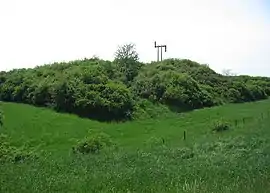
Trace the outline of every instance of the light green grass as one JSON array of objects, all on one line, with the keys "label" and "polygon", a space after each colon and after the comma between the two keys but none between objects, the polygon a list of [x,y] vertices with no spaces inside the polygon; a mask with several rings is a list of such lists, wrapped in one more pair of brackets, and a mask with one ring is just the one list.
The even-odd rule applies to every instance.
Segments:
[{"label": "light green grass", "polygon": [[[172,114],[159,118],[115,124],[102,123],[86,119],[82,119],[72,115],[56,113],[50,110],[21,104],[3,103],[4,116],[4,126],[0,132],[7,134],[12,144],[19,147],[24,145],[29,148],[34,148],[39,155],[39,159],[22,163],[4,163],[0,165],[0,192],[140,192],[242,192],[270,192],[270,114],[270,100],[251,103],[241,104],[233,104],[195,111],[183,114]],[[108,134],[116,144],[116,148],[104,149],[99,155],[75,155],[71,153],[71,148],[77,139],[81,139],[90,134],[89,130],[99,131]],[[230,130],[219,133],[212,132],[214,122],[222,119],[231,122]],[[182,140],[184,131],[186,131],[186,140]]]}]

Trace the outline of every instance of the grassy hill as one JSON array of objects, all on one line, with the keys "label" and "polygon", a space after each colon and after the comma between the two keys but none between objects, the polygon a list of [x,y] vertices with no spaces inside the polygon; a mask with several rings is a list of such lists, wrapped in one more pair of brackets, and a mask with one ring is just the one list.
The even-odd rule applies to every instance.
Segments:
[{"label": "grassy hill", "polygon": [[[270,119],[270,100],[238,104],[228,104],[179,114],[165,111],[157,118],[138,119],[130,122],[118,123],[107,123],[81,118],[75,115],[62,114],[46,108],[34,107],[30,105],[10,103],[3,103],[2,107],[4,114],[4,125],[0,128],[1,136],[0,161],[0,192],[111,192],[223,192],[256,192],[260,193],[269,192],[270,186],[270,133],[269,129]],[[103,136],[106,142],[110,141],[109,145],[100,147],[100,152],[84,154],[72,151],[72,147],[76,147],[83,138],[96,136],[96,141],[100,142],[99,136]],[[164,107],[155,107],[163,111]],[[36,156],[23,157],[27,154]],[[184,130],[187,134],[184,141]],[[4,159],[8,157],[13,159]]]},{"label": "grassy hill", "polygon": [[174,192],[259,192],[270,192],[270,142],[269,124],[270,120],[270,77],[236,76],[224,76],[215,72],[207,65],[184,59],[167,59],[161,62],[141,63],[131,44],[118,49],[114,61],[107,61],[95,58],[45,65],[30,69],[17,69],[7,72],[0,72],[0,99],[3,103],[0,108],[0,135],[0,192],[121,192],[125,193],[132,192]]},{"label": "grassy hill", "polygon": [[264,77],[238,76],[224,76],[215,72],[206,65],[189,60],[183,59],[168,59],[161,62],[153,62],[149,64],[144,64],[132,58],[124,58],[126,57],[111,61],[106,61],[96,58],[73,61],[66,63],[57,63],[38,67],[31,69],[18,69],[7,72],[0,72],[0,100],[8,102],[12,102],[23,103],[50,108],[60,112],[66,112],[101,121],[120,121],[141,118],[145,116],[152,116],[146,109],[152,109],[159,105],[165,106],[171,111],[181,112],[229,103],[238,103],[255,101],[265,99],[270,95],[270,78]]}]

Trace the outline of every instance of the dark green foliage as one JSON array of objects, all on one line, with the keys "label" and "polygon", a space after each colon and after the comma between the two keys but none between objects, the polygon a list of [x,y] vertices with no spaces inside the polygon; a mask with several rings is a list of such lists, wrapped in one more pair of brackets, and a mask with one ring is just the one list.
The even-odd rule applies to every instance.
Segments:
[{"label": "dark green foliage", "polygon": [[56,110],[60,111],[69,112],[73,112],[73,111],[75,107],[74,105],[76,100],[76,95],[75,97],[76,91],[76,87],[80,85],[78,85],[79,82],[67,80],[60,80],[54,84],[52,88],[53,92],[52,97],[54,101],[54,106]]},{"label": "dark green foliage", "polygon": [[101,133],[97,133],[99,134],[93,134],[77,142],[76,146],[75,146],[72,148],[74,153],[90,154],[97,153],[98,153],[103,149],[112,145],[112,142],[110,138],[107,134]]},{"label": "dark green foliage", "polygon": [[243,76],[235,76],[237,77],[233,77],[229,80],[228,87],[232,88],[238,91],[240,93],[238,93],[233,97],[236,103],[237,102],[245,102],[254,101],[258,100],[265,99],[269,96],[269,92],[268,94],[270,79],[265,77],[263,77],[260,79],[255,77]]},{"label": "dark green foliage", "polygon": [[190,109],[200,108],[213,105],[212,102],[210,94],[205,90],[203,91],[199,86],[199,85],[193,78],[186,74],[182,74],[173,72],[170,72],[165,79],[169,81],[167,83],[165,92],[163,96],[163,100],[167,103],[172,105],[173,106],[178,106]]},{"label": "dark green foliage", "polygon": [[270,95],[270,78],[264,77],[236,76],[223,76],[215,72],[206,65],[203,65],[190,60],[168,59],[161,62],[154,62],[144,65],[140,63],[138,55],[133,44],[128,44],[121,47],[117,50],[115,59],[113,62],[102,60],[96,57],[64,63],[58,63],[37,67],[33,69],[19,69],[6,72],[0,72],[0,100],[30,104],[38,106],[43,106],[52,108],[58,111],[73,113],[101,121],[126,120],[136,117],[141,113],[148,117],[155,114],[141,106],[141,100],[146,99],[152,102],[152,108],[155,109],[154,105],[166,105],[173,111],[183,111],[223,104],[228,102],[237,103],[253,101],[265,99]]},{"label": "dark green foliage", "polygon": [[[109,70],[113,68],[109,66],[110,62],[97,59],[86,59],[82,61],[75,61],[65,64],[59,64],[47,65],[33,69],[25,70],[15,70],[3,75],[2,80],[6,80],[1,83],[0,92],[0,100],[9,101],[28,103],[38,106],[45,106],[53,108],[59,111],[74,113],[83,116],[105,121],[110,120],[121,120],[131,118],[133,103],[132,95],[129,89],[122,83],[117,80],[114,70]],[[116,78],[113,80],[109,78]]]},{"label": "dark green foliage", "polygon": [[173,103],[174,107],[186,107],[192,109],[222,104],[228,102],[246,102],[264,99],[268,97],[270,78],[262,77],[256,78],[248,76],[234,76],[228,77],[218,74],[212,70],[206,65],[201,65],[195,62],[188,60],[169,59],[159,63],[154,62],[147,65],[142,69],[137,77],[133,87],[136,93],[143,98],[148,98],[155,101],[164,102],[164,93],[166,93],[166,102]]},{"label": "dark green foliage", "polygon": [[167,104],[172,107],[176,107],[179,109],[186,110],[205,107],[214,105],[214,100],[210,93],[205,89],[199,85],[197,81],[194,80],[191,76],[186,73],[181,73],[169,70],[167,71],[157,71],[156,73],[144,75],[139,75],[136,80],[134,88],[138,95],[144,98],[148,98],[153,101],[158,101]]},{"label": "dark green foliage", "polygon": [[240,102],[241,102],[241,94],[237,89],[233,88],[229,88],[226,94],[225,93],[227,100],[228,98],[228,101],[233,103]]},{"label": "dark green foliage", "polygon": [[[99,119],[117,119],[126,118],[124,119],[130,118],[131,113],[133,105],[131,94],[129,90],[122,84],[117,84],[113,82],[108,82],[107,84],[87,85],[82,89],[78,89],[76,95],[75,107],[77,114],[94,118]],[[89,113],[94,112],[91,114]]]},{"label": "dark green foliage", "polygon": [[46,105],[46,106],[51,103],[51,94],[50,90],[51,86],[45,78],[44,80],[38,83],[34,86],[35,88],[35,89],[32,93],[32,98],[31,96],[32,102],[32,104],[39,106]]},{"label": "dark green foliage", "polygon": [[169,108],[165,105],[155,102],[150,101],[146,99],[141,99],[137,98],[136,101],[136,106],[134,107],[134,111],[132,115],[133,119],[143,120],[144,119],[151,119],[153,118],[164,117],[166,114],[168,117],[173,115]]}]

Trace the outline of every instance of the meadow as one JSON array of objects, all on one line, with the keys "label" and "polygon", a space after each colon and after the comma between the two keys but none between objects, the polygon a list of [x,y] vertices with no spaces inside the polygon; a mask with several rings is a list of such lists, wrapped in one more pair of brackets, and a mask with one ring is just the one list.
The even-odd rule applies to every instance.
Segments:
[{"label": "meadow", "polygon": [[[124,193],[133,192],[166,192],[208,192],[242,192],[251,193],[255,192],[262,193],[270,191],[270,132],[269,128],[270,122],[270,99],[255,102],[236,104],[230,104],[195,110],[184,113],[176,113],[168,111],[160,112],[158,117],[141,119],[119,123],[108,123],[82,118],[76,115],[58,113],[50,109],[23,104],[19,104],[8,102],[3,102],[2,107],[4,114],[3,125],[0,130],[2,140],[14,148],[16,152],[20,152],[22,148],[28,150],[35,156],[17,161],[1,160],[0,169],[0,192],[6,193],[43,192],[116,192]],[[114,145],[106,146],[96,153],[81,154],[72,152],[72,147],[76,146],[78,140],[99,133],[106,134]],[[217,124],[227,126],[224,130],[212,130],[217,128]]]}]

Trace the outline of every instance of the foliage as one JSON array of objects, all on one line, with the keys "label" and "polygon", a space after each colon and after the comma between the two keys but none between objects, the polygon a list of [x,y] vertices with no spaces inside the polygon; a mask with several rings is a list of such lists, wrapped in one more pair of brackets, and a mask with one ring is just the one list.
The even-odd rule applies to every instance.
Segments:
[{"label": "foliage", "polygon": [[167,116],[169,117],[174,115],[167,106],[162,104],[145,99],[137,98],[136,101],[136,106],[134,107],[134,111],[132,115],[132,118],[135,120],[145,120],[150,119]]},{"label": "foliage", "polygon": [[167,104],[172,107],[179,107],[184,110],[185,109],[193,109],[212,106],[215,104],[213,96],[196,81],[191,76],[186,73],[181,73],[170,70],[164,71],[156,71],[156,73],[146,74],[139,75],[136,80],[134,85],[134,89],[136,93],[140,96],[144,98],[148,98],[153,101],[163,102],[163,103]]},{"label": "foliage", "polygon": [[270,78],[262,77],[238,76],[225,76],[218,74],[211,69],[207,65],[199,64],[190,60],[167,59],[160,63],[156,62],[152,62],[144,67],[136,78],[133,87],[134,91],[140,96],[144,98],[148,98],[155,101],[164,102],[164,93],[166,93],[167,101],[174,102],[174,106],[186,106],[192,109],[216,105],[231,102],[246,102],[264,99],[268,98]]},{"label": "foliage", "polygon": [[116,52],[115,54],[115,58],[114,62],[117,64],[117,68],[124,76],[124,77],[123,81],[127,84],[129,84],[137,75],[142,65],[139,61],[139,57],[134,44],[130,43],[131,44],[125,44],[119,47]]},{"label": "foliage", "polygon": [[109,136],[110,135],[108,135],[104,133],[100,133],[96,134],[97,133],[93,134],[84,138],[84,139],[78,141],[76,145],[72,148],[74,153],[91,154],[98,153],[103,149],[108,146],[112,145],[112,142]]},{"label": "foliage", "polygon": [[45,106],[53,108],[59,111],[74,113],[83,116],[105,121],[129,119],[134,104],[130,90],[122,83],[116,79],[112,80],[109,76],[114,77],[114,72],[108,72],[108,70],[105,66],[108,62],[96,59],[86,59],[82,61],[74,61],[70,63],[47,65],[27,70],[17,70],[11,71],[7,74],[4,77],[5,82],[2,83],[0,89],[0,100],[16,102],[20,102],[32,104],[38,106]]},{"label": "foliage", "polygon": [[[170,110],[178,112],[228,103],[238,103],[254,101],[265,99],[270,95],[270,78],[264,77],[238,76],[224,76],[213,71],[208,65],[202,64],[186,59],[168,59],[161,62],[152,62],[145,65],[139,62],[139,58],[134,44],[127,44],[120,47],[116,52],[114,61],[107,61],[94,57],[89,59],[77,60],[66,63],[57,63],[36,67],[32,69],[15,69],[10,72],[0,72],[0,100],[3,101],[25,103],[37,106],[42,106],[51,108],[57,111],[71,113],[101,121],[111,121],[115,120],[120,121],[135,118],[141,113],[145,117],[155,116],[153,112],[155,108],[154,106],[166,105]],[[144,99],[151,101],[153,110],[146,110],[140,102]]]},{"label": "foliage", "polygon": [[23,147],[19,148],[16,147],[11,145],[8,141],[8,139],[6,135],[0,134],[0,163],[7,162],[11,162],[16,163],[31,159],[36,158],[36,154],[27,150],[24,148]]},{"label": "foliage", "polygon": [[212,130],[216,132],[221,132],[226,131],[230,129],[230,124],[227,122],[223,120],[219,120],[214,123],[214,128]]}]

